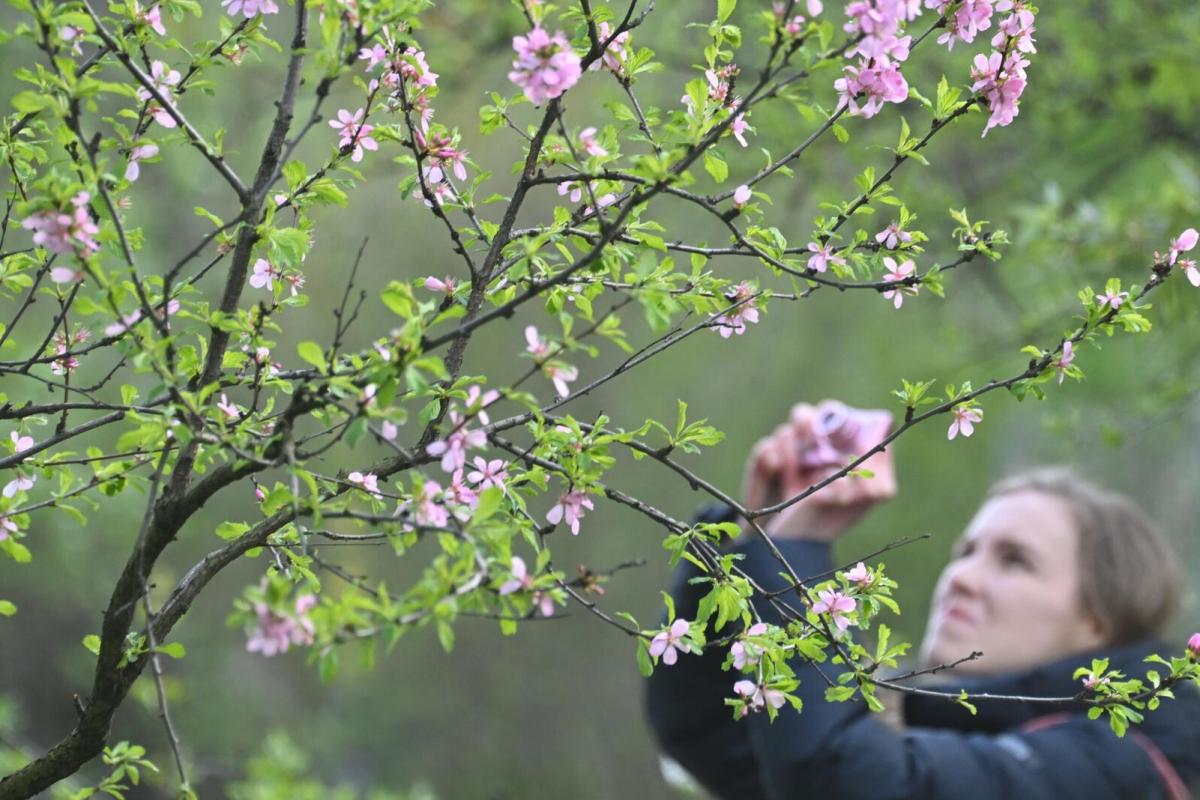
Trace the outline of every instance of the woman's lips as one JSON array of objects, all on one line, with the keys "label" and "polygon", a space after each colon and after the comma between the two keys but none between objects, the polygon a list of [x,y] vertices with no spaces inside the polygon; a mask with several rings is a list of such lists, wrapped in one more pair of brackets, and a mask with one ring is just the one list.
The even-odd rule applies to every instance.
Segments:
[{"label": "woman's lips", "polygon": [[965,624],[975,624],[975,617],[961,608],[956,606],[950,606],[942,609],[942,616],[943,620],[951,620]]}]

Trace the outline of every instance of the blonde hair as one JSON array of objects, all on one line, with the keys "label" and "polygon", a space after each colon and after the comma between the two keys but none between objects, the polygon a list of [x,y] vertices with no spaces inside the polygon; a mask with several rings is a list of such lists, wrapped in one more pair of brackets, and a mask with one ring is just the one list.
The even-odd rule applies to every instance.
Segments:
[{"label": "blonde hair", "polygon": [[1078,556],[1080,568],[1080,598],[1083,609],[1098,621],[1109,644],[1120,645],[1161,633],[1179,608],[1184,578],[1178,554],[1148,516],[1127,496],[1097,487],[1066,468],[1043,468],[1022,473],[1000,480],[989,489],[987,499],[1023,491],[1036,491],[1061,499],[1069,507],[1078,532]]}]

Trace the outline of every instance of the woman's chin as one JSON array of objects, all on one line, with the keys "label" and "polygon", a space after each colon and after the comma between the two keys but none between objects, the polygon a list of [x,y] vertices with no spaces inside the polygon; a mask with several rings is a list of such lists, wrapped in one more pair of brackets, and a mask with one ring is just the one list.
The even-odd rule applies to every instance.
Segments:
[{"label": "woman's chin", "polygon": [[982,659],[975,659],[968,661],[961,660],[982,649],[977,642],[970,641],[968,637],[954,631],[939,629],[928,637],[921,647],[921,661],[924,668],[928,668],[962,661],[953,669],[957,673],[969,673],[977,671]]}]

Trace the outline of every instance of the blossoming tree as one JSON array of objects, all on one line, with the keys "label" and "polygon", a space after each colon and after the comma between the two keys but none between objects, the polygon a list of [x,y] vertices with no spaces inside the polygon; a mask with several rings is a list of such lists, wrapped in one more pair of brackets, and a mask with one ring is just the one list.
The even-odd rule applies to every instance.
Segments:
[{"label": "blossoming tree", "polygon": [[[891,579],[862,563],[802,590],[808,605],[786,630],[754,622],[750,602],[758,590],[717,546],[738,527],[683,522],[615,481],[624,457],[652,460],[738,512],[753,535],[766,536],[757,521],[844,479],[915,426],[941,418],[949,439],[972,436],[990,392],[1042,395],[1045,383],[1081,377],[1078,350],[1100,335],[1148,330],[1143,297],[1179,272],[1200,286],[1192,228],[1146,259],[1143,284],[1084,290],[1080,322],[1059,339],[1033,346],[1012,376],[976,386],[901,381],[902,423],[826,479],[770,507],[746,508],[678,459],[718,443],[722,434],[679,407],[678,421],[621,429],[608,418],[576,419],[566,406],[697,335],[748,336],[766,308],[798,301],[823,288],[880,294],[882,307],[918,314],[922,293],[942,295],[953,270],[1000,257],[1006,234],[952,211],[952,251],[937,252],[889,181],[953,124],[988,131],[1014,123],[1035,52],[1035,7],[1018,0],[855,0],[841,9],[787,0],[751,10],[718,0],[697,71],[674,108],[641,102],[638,89],[661,64],[636,38],[653,5],[640,2],[517,5],[527,31],[514,38],[511,72],[497,76],[478,133],[438,114],[438,54],[424,52],[418,31],[429,0],[223,1],[220,11],[189,0],[115,2],[14,0],[24,17],[10,33],[35,45],[44,58],[15,72],[24,83],[0,132],[7,182],[0,246],[0,292],[9,311],[0,330],[0,417],[9,426],[0,511],[0,553],[17,565],[30,560],[40,519],[55,511],[84,526],[99,496],[143,505],[98,632],[84,642],[95,655],[93,686],[80,698],[78,723],[56,746],[0,781],[0,799],[33,797],[105,751],[114,714],[143,673],[154,681],[182,793],[192,793],[162,684],[165,657],[182,657],[176,626],[216,575],[243,557],[268,552],[262,577],[233,602],[250,650],[268,657],[307,647],[324,673],[335,670],[338,646],[349,641],[393,642],[408,630],[432,625],[447,648],[461,613],[491,615],[508,634],[523,620],[578,602],[631,639],[642,672],[673,665],[745,623],[732,642],[730,700],[736,715],[778,710],[792,698],[785,656],[836,646],[855,669],[834,697],[877,703],[866,662],[894,663],[904,644],[869,652],[858,636],[894,605]],[[316,300],[304,291],[316,225],[350,202],[348,191],[387,153],[406,169],[396,203],[442,227],[458,272],[389,283],[378,298],[395,318],[385,331],[354,330],[365,296],[353,292],[359,274],[383,266],[357,252],[342,295],[326,304],[337,322],[329,339],[304,338],[293,353],[276,348],[292,312]],[[672,564],[685,557],[714,578],[700,617],[656,627],[603,609],[585,595],[596,576],[570,577],[553,564],[554,535],[586,536],[596,502],[624,504],[664,531]],[[811,225],[787,230],[766,223],[765,207],[818,139],[849,140],[849,126],[901,103],[922,132],[904,120],[883,170],[867,169],[850,197],[830,201]],[[145,236],[127,220],[142,175],[192,149],[227,193],[220,210],[198,210],[213,227],[170,264],[145,263]],[[248,55],[282,44],[288,53],[266,139],[250,171],[227,158],[221,134],[196,124],[189,89],[216,85]],[[345,572],[324,544],[383,540],[403,559],[422,538],[437,542],[419,581],[398,593]],[[1093,666],[1083,681],[1118,733],[1166,688],[1200,674],[1196,637],[1159,680],[1112,684]],[[194,523],[201,508],[238,493],[256,498],[259,517],[221,522],[213,549],[168,588],[151,591],[167,546],[178,538],[211,536]],[[769,103],[803,104],[813,123],[786,142],[768,142],[764,167],[734,176],[722,148],[749,148],[755,111]],[[472,340],[540,304],[546,317],[512,336],[512,364],[478,375],[463,369]],[[904,75],[914,53],[939,46],[967,51],[961,72],[920,91]],[[510,180],[483,174],[468,153],[481,134],[514,137],[524,150]],[[714,245],[655,220],[658,200],[681,202],[722,241]],[[624,99],[605,109],[570,108],[571,90],[584,81],[612,81]],[[620,313],[640,305],[655,328],[649,341],[630,343]],[[115,789],[145,753],[124,745],[107,750]],[[760,269],[757,280],[734,279],[718,268],[723,259],[742,259]],[[530,219],[526,200],[538,193],[558,199],[550,218]],[[626,354],[613,370],[587,368],[599,346]],[[316,464],[324,453],[339,454],[355,468],[327,475]],[[297,148],[325,136],[325,158],[305,164]],[[761,36],[759,48],[745,44],[735,14]],[[281,44],[267,34],[266,18],[289,26]],[[183,29],[210,34],[182,44]],[[362,459],[368,441],[386,455]],[[331,592],[322,575],[345,583]]]}]

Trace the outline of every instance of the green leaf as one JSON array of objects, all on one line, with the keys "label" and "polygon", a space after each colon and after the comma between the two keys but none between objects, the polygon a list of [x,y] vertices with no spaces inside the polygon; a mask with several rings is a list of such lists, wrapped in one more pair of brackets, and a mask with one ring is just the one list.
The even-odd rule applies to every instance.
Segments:
[{"label": "green leaf", "polygon": [[644,641],[640,642],[637,649],[637,663],[639,671],[643,677],[650,677],[653,672],[653,665]]},{"label": "green leaf", "polygon": [[441,644],[446,653],[451,652],[454,645],[455,637],[453,627],[447,622],[443,620],[438,620],[436,624],[438,637]]},{"label": "green leaf", "polygon": [[410,317],[413,313],[413,301],[411,289],[406,285],[396,281],[392,281],[381,294],[381,299],[388,308],[401,317]]},{"label": "green leaf", "polygon": [[303,182],[307,175],[307,170],[304,164],[298,161],[289,161],[284,166],[282,171],[289,188],[293,190],[297,189]]},{"label": "green leaf", "polygon": [[186,654],[186,650],[183,644],[178,642],[171,642],[173,643],[161,644],[156,648],[158,652],[176,659],[182,659]]},{"label": "green leaf", "polygon": [[493,515],[500,506],[503,496],[503,492],[499,489],[495,487],[490,487],[482,492],[479,496],[477,505],[472,516],[472,523],[479,523],[485,521]]},{"label": "green leaf", "polygon": [[737,0],[718,0],[718,22],[722,23],[726,22],[736,8]]},{"label": "green leaf", "polygon": [[0,600],[0,616],[12,616],[16,614],[17,610],[17,606],[10,601],[4,600]]},{"label": "green leaf", "polygon": [[358,417],[348,426],[345,436],[345,440],[348,446],[353,449],[361,439],[367,430],[367,419],[364,417]]},{"label": "green leaf", "polygon": [[310,341],[304,341],[297,346],[297,350],[300,357],[305,361],[315,366],[323,372],[327,370],[327,362],[322,348],[317,343]]},{"label": "green leaf", "polygon": [[21,113],[35,113],[40,111],[48,105],[53,103],[53,100],[33,91],[22,91],[12,97],[11,101],[14,108]]},{"label": "green leaf", "polygon": [[100,651],[101,641],[100,636],[93,634],[91,634],[84,637],[82,641],[84,647],[94,654],[98,655]]},{"label": "green leaf", "polygon": [[249,525],[245,523],[225,521],[219,524],[216,529],[216,533],[220,538],[228,540],[236,538],[250,529]]},{"label": "green leaf", "polygon": [[728,167],[725,161],[715,155],[710,150],[705,152],[704,157],[704,166],[706,171],[719,183],[724,182],[728,175]]}]

